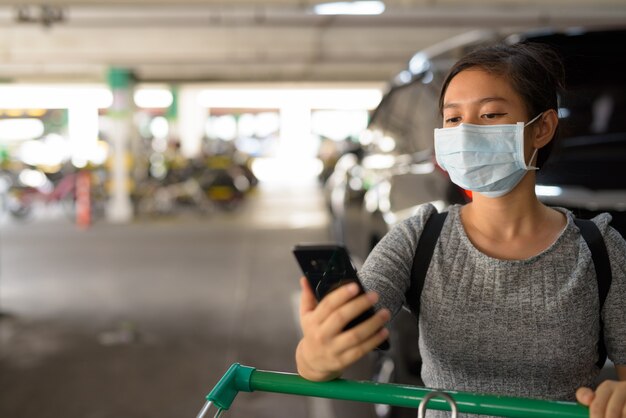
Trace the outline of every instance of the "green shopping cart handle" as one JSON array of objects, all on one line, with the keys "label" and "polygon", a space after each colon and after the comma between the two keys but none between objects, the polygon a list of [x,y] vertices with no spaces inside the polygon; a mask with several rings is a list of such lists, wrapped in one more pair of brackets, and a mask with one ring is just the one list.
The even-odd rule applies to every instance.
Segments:
[{"label": "green shopping cart handle", "polygon": [[[221,410],[228,410],[239,391],[250,392],[259,391],[365,402],[413,408],[417,408],[424,397],[435,390],[426,388],[404,385],[379,383],[367,381],[355,381],[340,379],[327,382],[315,382],[309,381],[295,374],[257,370],[254,368],[234,363],[205,398]],[[459,412],[516,418],[526,418],[530,416],[537,418],[589,418],[588,408],[573,402],[552,401],[452,391],[443,391],[454,399]],[[434,398],[428,404],[429,409],[452,410],[446,400]]]}]

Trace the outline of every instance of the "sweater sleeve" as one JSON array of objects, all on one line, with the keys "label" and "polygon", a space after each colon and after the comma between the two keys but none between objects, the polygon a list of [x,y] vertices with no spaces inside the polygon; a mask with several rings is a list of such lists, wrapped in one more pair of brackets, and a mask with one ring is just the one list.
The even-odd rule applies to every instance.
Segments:
[{"label": "sweater sleeve", "polygon": [[610,226],[611,217],[607,214],[602,214],[593,219],[599,228],[604,238],[610,260],[612,276],[612,282],[602,311],[605,342],[609,359],[616,365],[626,365],[626,242],[619,232]]},{"label": "sweater sleeve", "polygon": [[375,247],[369,255],[359,273],[359,277],[366,288],[377,292],[380,297],[377,308],[388,308],[394,317],[405,302],[405,293],[409,288],[411,270],[416,247],[425,223],[431,214],[436,213],[435,207],[430,204],[425,204],[418,207],[415,215],[396,225],[389,231]]}]

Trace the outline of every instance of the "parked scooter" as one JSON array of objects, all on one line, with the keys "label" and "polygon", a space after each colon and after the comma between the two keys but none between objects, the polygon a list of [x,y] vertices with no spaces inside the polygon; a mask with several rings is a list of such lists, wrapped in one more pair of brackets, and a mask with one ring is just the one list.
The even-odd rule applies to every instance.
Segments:
[{"label": "parked scooter", "polygon": [[[76,170],[47,173],[35,167],[23,167],[14,177],[6,193],[5,204],[6,209],[14,219],[25,219],[31,216],[35,207],[39,205],[44,206],[55,204],[59,204],[70,219],[74,220],[76,216],[76,185],[79,172]],[[90,201],[91,221],[103,217],[106,197],[103,180],[100,173],[96,171],[90,171]]]}]

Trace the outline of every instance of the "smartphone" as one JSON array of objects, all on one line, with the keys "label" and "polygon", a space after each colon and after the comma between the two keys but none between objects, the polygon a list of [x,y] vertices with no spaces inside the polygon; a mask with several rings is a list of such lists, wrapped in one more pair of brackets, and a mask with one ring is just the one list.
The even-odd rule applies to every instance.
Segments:
[{"label": "smartphone", "polygon": [[[320,301],[330,292],[343,285],[353,282],[358,285],[361,294],[366,292],[358,278],[356,270],[345,247],[338,244],[299,244],[294,247],[293,253],[303,273],[314,292],[316,299]],[[375,313],[374,309],[370,308],[347,325],[345,329],[351,328],[371,317]],[[385,341],[377,348],[384,350],[389,349],[389,342]]]}]

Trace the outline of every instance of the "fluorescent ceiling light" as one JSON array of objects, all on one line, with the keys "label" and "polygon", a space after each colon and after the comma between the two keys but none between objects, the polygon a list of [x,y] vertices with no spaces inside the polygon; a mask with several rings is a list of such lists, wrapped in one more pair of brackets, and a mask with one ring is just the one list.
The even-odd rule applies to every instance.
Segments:
[{"label": "fluorescent ceiling light", "polygon": [[343,89],[339,88],[333,89],[328,89],[203,89],[199,94],[197,99],[200,106],[208,108],[243,108],[270,109],[291,108],[295,106],[304,106],[314,109],[341,109],[345,110],[374,109],[379,103],[382,97],[381,90],[372,88],[347,88]]},{"label": "fluorescent ceiling light", "polygon": [[152,88],[143,88],[135,91],[134,96],[134,101],[137,106],[141,108],[167,108],[171,106],[173,102],[173,94],[168,89]]},{"label": "fluorescent ceiling light", "polygon": [[39,119],[33,118],[22,118],[20,119],[6,119],[0,120],[0,141],[3,143],[8,142],[29,140],[37,138],[44,134],[45,131],[43,122]]},{"label": "fluorescent ceiling light", "polygon": [[0,108],[9,109],[63,109],[75,106],[77,107],[86,106],[101,108],[106,108],[110,107],[113,101],[113,96],[111,92],[108,88],[101,86],[74,86],[52,85],[2,85],[0,88]]},{"label": "fluorescent ceiling light", "polygon": [[314,6],[314,13],[320,15],[377,15],[382,14],[385,10],[385,4],[381,1],[368,1],[356,1],[334,2],[324,3]]}]

